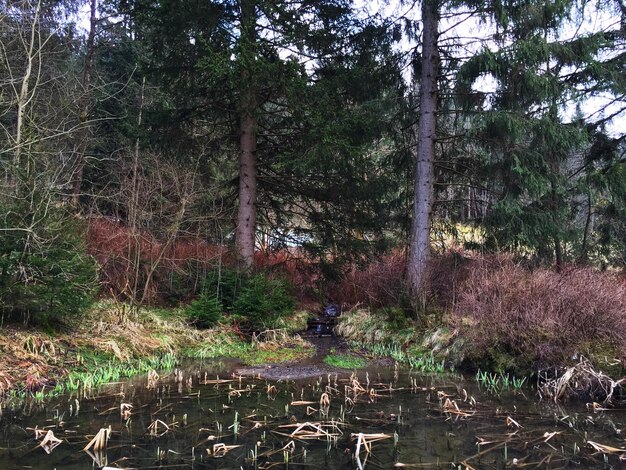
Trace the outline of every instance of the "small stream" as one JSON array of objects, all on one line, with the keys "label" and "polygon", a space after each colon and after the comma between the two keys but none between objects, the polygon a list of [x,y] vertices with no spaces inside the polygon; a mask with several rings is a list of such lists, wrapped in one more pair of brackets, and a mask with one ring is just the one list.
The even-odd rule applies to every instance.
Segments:
[{"label": "small stream", "polygon": [[[142,469],[313,468],[318,469],[439,468],[446,469],[563,468],[626,469],[626,452],[600,453],[589,442],[621,449],[626,448],[626,410],[593,410],[579,403],[559,407],[553,403],[538,403],[535,390],[492,392],[479,387],[473,379],[455,375],[435,376],[417,375],[404,368],[374,366],[357,372],[337,371],[302,380],[277,381],[231,374],[241,366],[235,362],[216,361],[188,365],[181,370],[158,377],[141,377],[78,394],[54,398],[42,403],[31,402],[14,411],[4,409],[0,421],[0,469],[64,469],[111,468]],[[101,429],[111,428],[106,447],[82,450]],[[43,445],[49,430],[57,440]]]}]

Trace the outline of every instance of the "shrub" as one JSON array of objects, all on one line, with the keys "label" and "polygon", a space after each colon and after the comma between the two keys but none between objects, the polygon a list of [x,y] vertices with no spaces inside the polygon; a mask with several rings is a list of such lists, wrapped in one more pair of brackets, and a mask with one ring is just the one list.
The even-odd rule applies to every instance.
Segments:
[{"label": "shrub", "polygon": [[214,294],[203,293],[199,298],[191,302],[191,304],[187,307],[186,312],[189,319],[198,326],[205,328],[209,328],[216,324],[222,317],[222,304]]},{"label": "shrub", "polygon": [[279,319],[293,312],[295,305],[294,297],[290,294],[285,281],[278,279],[272,279],[262,274],[257,274],[248,279],[242,287],[241,293],[237,297],[233,304],[233,311],[244,316],[247,326],[256,330],[273,327]]},{"label": "shrub", "polygon": [[404,287],[404,279],[405,262],[404,255],[398,251],[383,256],[379,259],[371,262],[364,266],[354,264],[345,272],[341,281],[329,287],[328,292],[331,299],[336,302],[354,305],[360,303],[375,308],[398,305],[401,303]]},{"label": "shrub", "polygon": [[454,320],[472,342],[472,351],[478,351],[496,367],[506,367],[510,358],[518,365],[540,368],[547,365],[561,365],[580,353],[584,354],[602,345],[610,345],[623,355],[626,351],[626,286],[612,275],[589,268],[571,267],[560,273],[544,269],[529,271],[507,259],[498,264],[490,262],[477,263],[462,287],[453,310]]},{"label": "shrub", "polygon": [[224,267],[219,269],[215,269],[208,273],[204,283],[204,287],[203,291],[216,297],[222,305],[225,311],[232,312],[235,303],[245,286],[249,281],[249,275],[244,272]]},{"label": "shrub", "polygon": [[[363,266],[352,265],[345,273],[342,281],[329,287],[329,294],[333,301],[353,305],[362,304],[375,309],[385,307],[393,307],[402,306],[406,308],[412,306],[405,281],[406,259],[404,252],[394,251]],[[473,260],[465,257],[460,253],[451,250],[441,254],[433,256],[429,263],[427,274],[428,297],[427,299],[429,307],[442,308],[451,308],[456,299],[458,288],[468,276]]]},{"label": "shrub", "polygon": [[[197,296],[202,290],[202,284],[207,270],[225,258],[226,250],[222,247],[210,244],[198,237],[177,237],[168,241],[159,240],[155,234],[145,229],[134,231],[120,222],[101,217],[89,218],[86,240],[88,251],[99,263],[102,290],[123,299],[137,301],[142,298],[146,302],[164,302],[177,303]],[[154,268],[153,275],[148,278],[146,274]]]},{"label": "shrub", "polygon": [[17,217],[15,211],[0,206],[0,212],[5,212],[5,217],[0,220],[0,226],[5,230],[0,230],[0,302],[3,314],[13,318],[21,317],[26,322],[45,324],[58,320],[64,315],[81,313],[92,302],[97,280],[95,261],[85,251],[83,244],[83,232],[80,222],[69,215],[59,208],[51,208],[47,215],[31,231],[19,229],[27,216]]}]

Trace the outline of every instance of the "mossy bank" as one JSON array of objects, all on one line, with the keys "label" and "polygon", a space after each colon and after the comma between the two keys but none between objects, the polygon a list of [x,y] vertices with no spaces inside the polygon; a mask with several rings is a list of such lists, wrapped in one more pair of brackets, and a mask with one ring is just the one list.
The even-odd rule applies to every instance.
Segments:
[{"label": "mossy bank", "polygon": [[[489,335],[484,325],[469,317],[456,317],[452,315],[433,315],[420,323],[409,318],[398,308],[356,309],[342,315],[335,329],[348,343],[354,351],[377,357],[390,357],[420,372],[439,373],[454,371],[472,372],[478,377],[502,378],[513,382],[534,383],[543,389],[563,386],[563,377],[577,377],[576,384],[567,384],[569,395],[600,401],[608,399],[626,403],[626,362],[623,357],[624,352],[611,341],[582,341],[576,344],[576,353],[569,355],[556,354],[541,356],[536,348],[514,347],[496,335]],[[545,339],[545,348],[559,344],[564,339],[557,337]],[[527,330],[519,334],[529,338],[538,335],[537,331]],[[544,393],[551,395],[560,390],[548,390]]]},{"label": "mossy bank", "polygon": [[305,328],[307,313],[297,312],[280,320],[282,328],[265,332],[261,335],[244,335],[235,324],[222,322],[209,329],[199,329],[189,323],[185,310],[148,308],[132,313],[127,305],[109,301],[101,301],[84,314],[80,322],[72,322],[71,328],[58,325],[53,332],[15,325],[4,325],[0,331],[0,352],[2,359],[0,366],[0,395],[5,398],[32,395],[40,396],[72,390],[80,386],[92,386],[149,371],[172,369],[185,359],[205,359],[219,357],[239,358],[245,365],[295,360],[313,354],[313,346],[291,332]]}]

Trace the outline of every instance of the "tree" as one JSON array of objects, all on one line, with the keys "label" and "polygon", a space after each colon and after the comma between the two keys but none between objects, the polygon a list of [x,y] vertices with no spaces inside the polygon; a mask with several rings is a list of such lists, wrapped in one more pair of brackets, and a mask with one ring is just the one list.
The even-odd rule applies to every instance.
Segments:
[{"label": "tree", "polygon": [[80,133],[77,137],[77,147],[75,151],[75,167],[72,186],[72,205],[77,206],[81,192],[85,162],[85,152],[87,148],[89,125],[88,127],[89,116],[93,106],[92,101],[92,93],[94,66],[94,60],[96,44],[96,36],[98,24],[97,12],[98,10],[98,0],[89,0],[90,13],[89,20],[89,30],[87,39],[85,45],[85,62],[83,68],[82,78],[80,84],[82,93],[78,100],[77,106],[79,115],[79,119],[82,125]]},{"label": "tree", "polygon": [[258,175],[256,158],[258,125],[257,118],[258,109],[257,98],[258,89],[255,63],[257,56],[257,25],[256,0],[240,0],[240,28],[239,47],[240,79],[239,102],[238,110],[240,123],[239,127],[240,137],[239,149],[240,153],[239,162],[239,201],[237,217],[235,238],[237,245],[237,251],[242,261],[247,268],[251,268],[254,263],[254,255],[257,221],[257,181]]},{"label": "tree", "polygon": [[[314,174],[313,160],[337,172],[342,164],[345,168],[341,176],[345,181],[354,181],[355,166],[365,159],[357,156],[372,140],[381,138],[383,126],[376,126],[374,118],[385,102],[392,102],[395,97],[383,98],[383,89],[390,91],[397,85],[399,73],[390,53],[390,35],[386,26],[361,23],[343,0],[293,2],[229,1],[175,3],[136,3],[133,15],[150,50],[150,59],[145,71],[159,78],[164,100],[147,112],[147,125],[162,135],[173,136],[173,128],[187,136],[187,142],[203,142],[202,147],[210,149],[206,159],[217,160],[229,153],[238,153],[238,212],[235,225],[235,243],[243,266],[252,266],[255,240],[259,224],[268,227],[276,238],[294,236],[291,228],[294,221],[301,221],[295,229],[310,233],[323,213],[328,227],[325,209],[340,198],[323,190],[337,184],[332,175]],[[355,184],[339,190],[353,201],[366,190],[351,191]],[[181,151],[181,137],[159,142],[171,148],[174,141]],[[368,66],[380,79],[380,86],[365,75]],[[357,181],[366,182],[365,168],[361,168]],[[331,120],[335,127],[321,121],[323,116]],[[363,118],[372,124],[372,131],[364,125]],[[319,125],[330,133],[320,136]],[[339,130],[345,131],[344,136],[337,136]],[[338,123],[338,115],[347,120]]]},{"label": "tree", "polygon": [[95,266],[92,259],[86,255],[81,237],[81,223],[70,216],[63,206],[63,192],[70,172],[65,150],[77,128],[68,110],[72,101],[71,87],[74,77],[71,62],[71,34],[59,27],[54,2],[40,1],[11,2],[0,17],[0,41],[2,45],[2,62],[0,66],[0,95],[7,100],[0,121],[3,133],[0,139],[0,163],[5,177],[0,183],[0,299],[3,314],[15,317],[19,315],[26,321],[47,322],[65,313],[77,313],[89,303],[95,282]]},{"label": "tree", "polygon": [[624,65],[624,54],[617,52],[623,40],[622,34],[614,29],[584,32],[579,29],[577,35],[566,37],[562,26],[578,18],[581,23],[585,12],[574,2],[515,2],[498,9],[494,21],[498,30],[496,46],[487,47],[466,62],[459,70],[459,94],[472,111],[480,108],[484,103],[471,88],[481,76],[490,75],[498,84],[489,101],[490,109],[482,110],[471,133],[488,156],[483,172],[495,198],[485,222],[491,247],[508,247],[530,251],[542,260],[552,260],[559,269],[572,247],[588,234],[589,225],[578,223],[578,214],[590,193],[585,188],[590,180],[582,177],[596,165],[597,158],[588,152],[593,134],[602,123],[587,119],[579,113],[569,120],[566,116],[576,102],[580,105],[596,93],[609,92],[619,97],[623,92],[623,80],[617,79]]},{"label": "tree", "polygon": [[438,86],[439,56],[438,43],[439,5],[437,0],[422,0],[422,41],[418,128],[416,138],[417,151],[416,156],[413,213],[408,261],[407,266],[407,278],[413,294],[419,294],[423,290],[430,253],[430,240],[431,214],[433,202],[434,180],[435,144],[437,137]]}]

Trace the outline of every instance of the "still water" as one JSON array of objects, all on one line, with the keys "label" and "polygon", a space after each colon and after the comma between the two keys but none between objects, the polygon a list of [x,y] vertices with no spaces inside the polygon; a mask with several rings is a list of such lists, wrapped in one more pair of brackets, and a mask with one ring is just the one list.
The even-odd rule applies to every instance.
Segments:
[{"label": "still water", "polygon": [[[0,421],[0,469],[83,469],[87,468],[164,469],[291,468],[338,469],[419,468],[490,469],[519,468],[577,468],[626,469],[626,434],[626,410],[595,410],[580,403],[558,406],[553,403],[540,403],[533,389],[494,392],[480,388],[471,377],[417,375],[408,370],[382,366],[353,372],[330,372],[302,381],[270,381],[250,376],[233,375],[236,364],[216,361],[190,366],[174,373],[138,378],[69,396],[57,397],[43,403],[26,403],[16,410],[4,409]],[[102,440],[83,450],[97,434]]]}]

